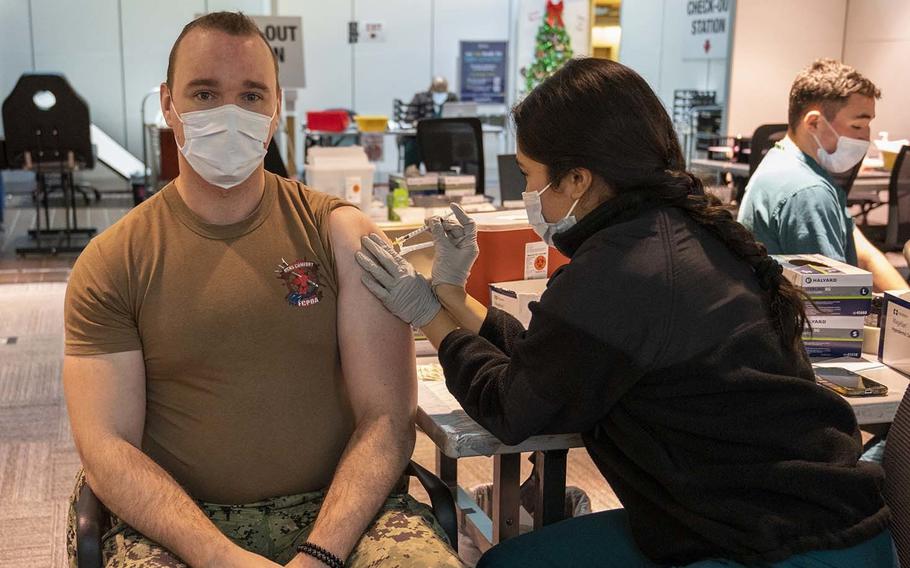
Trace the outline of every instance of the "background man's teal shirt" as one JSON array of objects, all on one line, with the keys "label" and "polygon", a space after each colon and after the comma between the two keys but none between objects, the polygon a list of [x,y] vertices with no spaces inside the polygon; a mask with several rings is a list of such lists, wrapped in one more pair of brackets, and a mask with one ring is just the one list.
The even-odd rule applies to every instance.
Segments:
[{"label": "background man's teal shirt", "polygon": [[857,255],[853,235],[854,223],[847,210],[846,193],[838,187],[827,172],[811,157],[800,150],[788,137],[769,151],[749,181],[739,213],[738,220],[752,231],[758,241],[763,243],[771,254],[789,254],[818,253],[857,266]]}]

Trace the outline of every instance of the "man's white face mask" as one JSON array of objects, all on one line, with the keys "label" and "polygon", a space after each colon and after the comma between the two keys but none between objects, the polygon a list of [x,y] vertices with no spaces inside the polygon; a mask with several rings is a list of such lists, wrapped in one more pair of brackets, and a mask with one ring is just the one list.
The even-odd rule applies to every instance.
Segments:
[{"label": "man's white face mask", "polygon": [[433,102],[435,106],[441,106],[446,102],[448,97],[448,93],[444,92],[432,92],[431,95]]},{"label": "man's white face mask", "polygon": [[233,104],[227,104],[211,109],[180,114],[172,104],[172,108],[183,126],[184,144],[179,149],[196,173],[211,184],[228,190],[247,180],[261,163],[266,153],[266,145],[277,108],[271,117],[247,110]]},{"label": "man's white face mask", "polygon": [[870,144],[869,140],[862,140],[839,135],[823,115],[819,117],[834,134],[838,136],[836,150],[832,153],[827,152],[816,135],[811,133],[818,146],[817,157],[818,162],[823,168],[832,173],[842,173],[851,169],[865,157]]}]

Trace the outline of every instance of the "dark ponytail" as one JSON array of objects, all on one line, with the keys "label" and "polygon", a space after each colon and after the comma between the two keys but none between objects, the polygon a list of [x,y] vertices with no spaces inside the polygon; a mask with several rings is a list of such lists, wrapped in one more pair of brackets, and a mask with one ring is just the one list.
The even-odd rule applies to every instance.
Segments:
[{"label": "dark ponytail", "polygon": [[600,59],[577,59],[571,61],[527,96],[513,111],[519,147],[524,154],[547,166],[551,182],[558,182],[574,168],[586,168],[612,188],[620,199],[644,202],[658,201],[678,208],[726,245],[728,249],[751,267],[761,287],[771,320],[785,349],[802,354],[801,337],[806,321],[802,292],[783,277],[780,265],[768,256],[766,248],[713,197],[706,195],[701,180],[687,171],[676,133],[663,105],[645,81],[635,72],[619,63]]}]

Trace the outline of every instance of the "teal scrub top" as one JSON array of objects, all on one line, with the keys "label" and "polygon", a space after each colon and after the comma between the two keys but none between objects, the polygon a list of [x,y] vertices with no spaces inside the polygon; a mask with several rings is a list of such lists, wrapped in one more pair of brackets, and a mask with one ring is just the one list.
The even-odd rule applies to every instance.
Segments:
[{"label": "teal scrub top", "polygon": [[856,266],[858,262],[853,233],[855,223],[847,211],[847,194],[838,187],[827,172],[812,157],[802,152],[788,136],[772,148],[766,155],[750,179],[737,220],[752,231],[757,241],[762,242],[771,254],[806,254],[817,253]]}]

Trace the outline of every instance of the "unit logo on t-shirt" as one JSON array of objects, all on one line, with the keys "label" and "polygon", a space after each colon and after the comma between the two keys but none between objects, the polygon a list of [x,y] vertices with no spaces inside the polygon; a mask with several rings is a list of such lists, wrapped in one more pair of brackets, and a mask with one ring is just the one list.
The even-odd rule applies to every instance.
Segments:
[{"label": "unit logo on t-shirt", "polygon": [[299,259],[290,264],[283,258],[276,271],[277,277],[283,281],[288,291],[286,299],[290,306],[304,307],[313,305],[319,302],[322,297],[319,280],[319,265],[314,262]]}]

